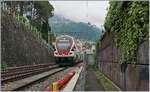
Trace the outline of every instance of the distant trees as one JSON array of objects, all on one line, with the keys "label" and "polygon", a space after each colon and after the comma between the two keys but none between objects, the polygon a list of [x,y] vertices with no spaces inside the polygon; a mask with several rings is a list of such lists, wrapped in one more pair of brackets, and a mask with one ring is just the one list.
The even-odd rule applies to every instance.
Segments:
[{"label": "distant trees", "polygon": [[47,1],[3,1],[1,2],[2,6],[2,10],[6,10],[7,11],[11,14],[19,14],[21,16],[25,15],[30,21],[30,24],[36,27],[38,30],[39,31],[42,33],[42,38],[46,40],[47,42],[48,40],[48,31],[50,31],[50,28],[48,24],[48,18],[53,16],[53,13],[54,9],[52,5]]},{"label": "distant trees", "polygon": [[95,40],[99,38],[100,35],[101,37],[101,28],[95,27],[97,26],[88,25],[87,23],[79,22],[79,23],[71,21],[71,20],[63,18],[60,17],[62,16],[52,16],[54,17],[50,18],[52,30],[54,32],[58,35],[63,34],[67,34],[75,37],[75,38],[88,40],[93,41],[97,41]]}]

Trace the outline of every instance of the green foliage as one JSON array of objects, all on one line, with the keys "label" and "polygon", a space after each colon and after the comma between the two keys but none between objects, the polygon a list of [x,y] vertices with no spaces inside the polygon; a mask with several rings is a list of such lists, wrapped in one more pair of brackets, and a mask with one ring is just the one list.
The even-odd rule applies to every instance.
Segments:
[{"label": "green foliage", "polygon": [[51,31],[50,36],[50,44],[53,45],[51,44],[55,41],[56,37],[53,31],[52,33]]},{"label": "green foliage", "polygon": [[46,40],[48,43],[48,31],[50,31],[50,28],[48,24],[48,18],[53,16],[52,10],[53,11],[54,10],[53,6],[51,4],[50,5],[48,1],[35,1],[34,3],[34,7],[37,11],[36,10],[37,14],[37,18],[33,20],[33,23],[32,24],[36,26],[40,31],[42,34],[42,38]]},{"label": "green foliage", "polygon": [[95,68],[98,68],[98,61],[99,63],[98,59],[99,55],[98,57],[99,53],[100,44],[99,39],[96,43],[96,52],[95,50],[94,55],[95,65],[94,63]]},{"label": "green foliage", "polygon": [[48,43],[48,29],[49,31],[48,21],[44,22],[43,22],[41,30],[42,36],[42,38],[46,40]]},{"label": "green foliage", "polygon": [[136,63],[136,53],[138,48],[138,44],[140,44],[143,40],[147,40],[148,39],[149,17],[149,5],[148,1],[110,1],[110,7],[106,18],[105,25],[106,30],[110,30],[110,31],[114,32],[115,36],[115,41],[117,46],[122,49],[122,54],[120,60],[121,63]]},{"label": "green foliage", "polygon": [[7,68],[7,64],[1,64],[1,69],[4,70]]},{"label": "green foliage", "polygon": [[35,1],[34,4],[34,9],[35,7],[39,15],[39,17],[43,18],[45,21],[49,19],[48,18],[53,16],[52,10],[53,11],[54,10],[53,6],[51,4],[50,5],[48,1]]},{"label": "green foliage", "polygon": [[31,31],[37,32],[38,29],[34,26],[30,24],[28,19],[26,17],[18,15],[17,17],[18,21],[20,21],[24,26],[28,28],[31,27],[33,29]]},{"label": "green foliage", "polygon": [[54,55],[52,51],[48,51],[48,56],[53,56]]},{"label": "green foliage", "polygon": [[[42,38],[47,41],[48,41],[48,32],[50,28],[48,25],[48,18],[53,16],[53,11],[54,9],[52,5],[47,1],[3,1],[2,4],[3,4],[2,9],[5,8],[6,8],[8,9],[4,9],[12,14],[16,14],[19,18],[16,18],[27,27],[31,26],[30,27],[32,31],[38,31],[42,34]],[[28,19],[26,19],[27,18],[22,15],[26,15]],[[4,8],[4,4],[6,4],[6,5]],[[27,21],[28,20],[28,23]]]}]

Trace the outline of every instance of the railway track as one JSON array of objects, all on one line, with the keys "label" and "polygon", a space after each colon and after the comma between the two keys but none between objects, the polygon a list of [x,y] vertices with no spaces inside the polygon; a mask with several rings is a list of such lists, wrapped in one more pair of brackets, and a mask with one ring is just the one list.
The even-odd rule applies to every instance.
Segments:
[{"label": "railway track", "polygon": [[42,73],[42,72],[57,68],[60,67],[58,65],[54,64],[40,64],[38,65],[28,66],[24,66],[12,68],[10,68],[4,71],[2,71],[1,76],[1,83],[4,84],[8,82],[16,81],[17,80],[32,76],[36,74]]},{"label": "railway track", "polygon": [[27,66],[12,68],[8,69],[4,71],[2,71],[2,75],[1,80],[2,86],[1,84],[2,91],[15,91],[30,85],[31,84],[42,79],[52,75],[59,72],[64,70],[68,68],[64,67],[59,67],[59,65],[53,64],[44,64],[46,65],[41,65]]},{"label": "railway track", "polygon": [[[3,71],[2,73],[1,82],[2,83],[1,87],[2,91],[11,91],[24,90],[29,89],[27,88],[31,86],[32,89],[32,86],[40,83],[41,83],[41,81],[48,79],[46,78],[51,78],[51,76],[53,81],[54,76],[56,77],[61,75],[61,73],[63,77],[64,71],[69,71],[67,70],[72,68],[67,67],[59,67],[59,65],[54,64],[50,64],[48,65],[38,65],[31,67],[33,66],[28,67],[26,66],[25,68],[25,66],[21,68],[20,67],[12,68],[12,71],[11,69]],[[45,85],[44,81],[42,85]]]},{"label": "railway track", "polygon": [[12,72],[14,72],[21,71],[26,69],[27,70],[36,68],[45,67],[52,65],[57,65],[53,63],[48,63],[50,64],[44,64],[30,65],[26,66],[12,67],[8,68],[4,70],[3,69],[1,73],[3,74],[1,75],[6,74]]},{"label": "railway track", "polygon": [[20,89],[30,85],[47,77],[59,72],[64,70],[67,68],[63,67],[58,67],[60,68],[56,68],[49,71],[45,72],[35,75],[29,77],[19,80],[7,83],[8,84],[2,85],[2,91],[15,91],[20,90]]}]

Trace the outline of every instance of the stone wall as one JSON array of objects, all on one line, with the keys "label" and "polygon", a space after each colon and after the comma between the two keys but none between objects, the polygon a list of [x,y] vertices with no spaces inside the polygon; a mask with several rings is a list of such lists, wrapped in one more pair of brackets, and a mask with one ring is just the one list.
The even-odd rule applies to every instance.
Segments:
[{"label": "stone wall", "polygon": [[113,81],[116,84],[123,90],[133,91],[140,90],[149,90],[149,64],[148,49],[149,51],[148,45],[149,47],[148,41],[145,41],[139,45],[137,53],[137,63],[135,64],[129,64],[131,63],[125,64],[121,64],[118,62],[120,57],[121,51],[120,49],[116,47],[113,39],[114,37],[113,33],[112,33],[108,31],[105,35],[101,41],[100,49],[99,54],[99,67],[107,77]]},{"label": "stone wall", "polygon": [[[53,61],[53,56],[48,56],[48,46],[43,42],[42,38],[38,37],[39,35],[35,32],[31,32],[33,31],[28,30],[18,21],[11,15],[6,14],[2,13],[1,20],[1,55],[1,63],[7,65],[9,67],[19,66],[26,65],[39,64],[44,63],[48,63]],[[49,50],[50,51],[52,52],[52,50]]]}]

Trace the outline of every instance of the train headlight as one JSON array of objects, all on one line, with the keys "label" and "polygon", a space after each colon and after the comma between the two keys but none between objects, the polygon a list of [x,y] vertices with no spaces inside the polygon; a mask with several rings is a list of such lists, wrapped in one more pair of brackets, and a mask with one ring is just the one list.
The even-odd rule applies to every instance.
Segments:
[{"label": "train headlight", "polygon": [[59,52],[55,52],[56,56],[58,53]]},{"label": "train headlight", "polygon": [[75,46],[74,46],[71,51],[73,51],[77,48]]}]

